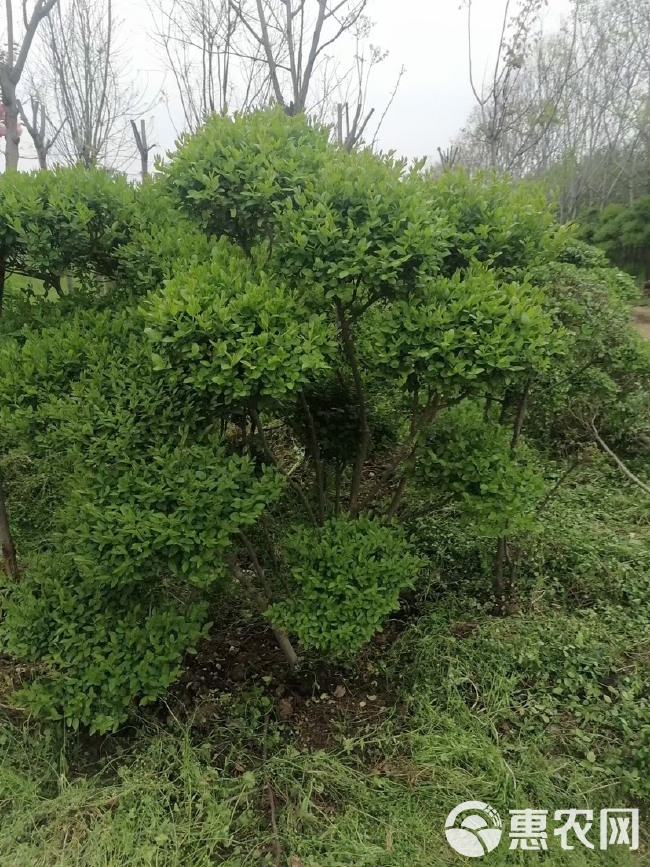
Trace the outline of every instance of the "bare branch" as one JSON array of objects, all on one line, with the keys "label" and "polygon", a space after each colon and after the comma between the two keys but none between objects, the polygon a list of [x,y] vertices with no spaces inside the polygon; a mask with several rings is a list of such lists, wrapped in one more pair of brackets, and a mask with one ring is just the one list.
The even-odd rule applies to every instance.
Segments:
[{"label": "bare branch", "polygon": [[650,486],[646,484],[637,477],[613,451],[602,438],[599,433],[593,422],[591,422],[588,427],[596,442],[600,447],[613,461],[624,474],[627,478],[643,490],[646,494],[650,495]]}]

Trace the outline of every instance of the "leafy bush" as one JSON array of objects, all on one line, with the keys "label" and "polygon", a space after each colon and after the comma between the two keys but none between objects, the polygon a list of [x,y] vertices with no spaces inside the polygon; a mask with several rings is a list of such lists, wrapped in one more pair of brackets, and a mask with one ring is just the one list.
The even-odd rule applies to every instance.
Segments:
[{"label": "leafy bush", "polygon": [[332,156],[328,148],[328,130],[312,127],[302,115],[288,119],[280,109],[233,118],[214,115],[194,134],[184,134],[170,161],[158,167],[168,191],[209,236],[228,236],[249,253],[259,237],[267,234],[274,222],[276,205],[283,207],[306,187],[311,188],[318,180],[322,168]]},{"label": "leafy bush", "polygon": [[17,586],[7,604],[4,649],[28,662],[38,662],[46,674],[15,693],[16,704],[47,720],[63,720],[75,730],[80,725],[89,727],[91,732],[103,733],[113,730],[126,719],[136,700],[141,706],[152,702],[179,676],[179,660],[205,635],[207,615],[205,603],[175,600],[170,593],[165,599],[163,584],[147,597],[130,586],[108,587],[88,578],[69,555],[32,557],[28,579]]},{"label": "leafy bush", "polygon": [[457,499],[458,508],[466,521],[473,525],[473,531],[477,536],[498,537],[507,533],[515,535],[532,527],[535,507],[544,489],[543,481],[535,464],[535,458],[525,447],[511,448],[509,431],[498,423],[485,423],[482,409],[474,403],[465,402],[443,414],[431,431],[416,467],[416,477],[421,485],[443,491]]},{"label": "leafy bush", "polygon": [[417,555],[399,528],[384,525],[372,518],[361,518],[352,522],[347,516],[331,520],[316,530],[304,529],[287,538],[285,545],[294,591],[287,600],[272,607],[269,612],[271,619],[298,635],[304,646],[317,649],[331,656],[350,656],[356,654],[381,626],[387,615],[398,608],[400,591],[414,586],[425,561]]},{"label": "leafy bush", "polygon": [[[532,391],[530,412],[533,426],[546,442],[579,444],[590,438],[589,424],[593,422],[614,445],[625,444],[626,448],[643,442],[650,428],[650,352],[630,327],[628,302],[635,292],[631,279],[621,272],[602,266],[597,256],[596,263],[585,266],[562,262],[540,268],[534,275],[534,280],[544,287],[556,327],[564,332],[562,350]],[[589,255],[581,261],[591,262]]]},{"label": "leafy bush", "polygon": [[650,264],[650,237],[648,233],[648,221],[650,217],[650,196],[644,196],[635,200],[631,205],[611,204],[601,209],[590,209],[580,214],[578,219],[579,231],[583,239],[602,248],[611,261],[644,280],[648,279]]},{"label": "leafy bush", "polygon": [[321,170],[318,186],[285,203],[283,208],[276,207],[277,221],[269,251],[274,269],[289,285],[297,288],[320,309],[324,302],[338,302],[350,317],[357,318],[378,302],[410,299],[419,294],[427,277],[438,274],[449,251],[450,228],[444,215],[433,206],[428,185],[416,173],[407,173],[403,162],[377,158],[369,152],[356,153],[334,152]]},{"label": "leafy bush", "polygon": [[239,249],[223,244],[215,248],[210,262],[190,269],[168,282],[162,291],[150,300],[146,310],[147,332],[153,348],[155,369],[169,371],[168,380],[190,385],[199,392],[212,392],[218,404],[228,407],[257,400],[282,399],[328,367],[328,355],[332,354],[334,339],[323,315],[310,315],[296,293],[271,284],[264,274],[255,275],[251,265]]},{"label": "leafy bush", "polygon": [[[224,593],[240,594],[267,618],[290,664],[298,660],[291,638],[329,658],[356,652],[378,630],[420,568],[420,556],[400,528],[403,508],[414,521],[431,510],[422,490],[432,485],[474,520],[484,539],[494,533],[502,562],[514,533],[519,561],[541,489],[523,421],[537,434],[557,426],[573,441],[568,420],[595,407],[597,424],[620,431],[642,402],[646,382],[637,348],[626,330],[622,281],[581,250],[586,268],[557,260],[577,257],[538,196],[503,180],[447,174],[435,182],[391,157],[341,150],[328,144],[326,132],[275,110],[232,119],[217,116],[179,144],[157,179],[135,191],[119,178],[60,172],[7,181],[21,224],[6,213],[0,231],[7,267],[35,279],[43,269],[47,283],[68,272],[76,277],[71,291],[13,307],[0,357],[1,465],[14,498],[43,484],[51,515],[38,514],[42,536],[26,554],[20,582],[8,588],[2,640],[12,653],[40,664],[43,676],[24,692],[25,702],[39,712],[103,730],[119,725],[133,703],[152,700],[166,689]],[[285,570],[264,538],[268,531],[273,539],[292,538]],[[61,243],[53,254],[30,232],[37,228]],[[591,363],[586,379],[569,373],[580,355]]]},{"label": "leafy bush", "polygon": [[445,215],[453,230],[450,246],[450,253],[444,264],[444,274],[450,276],[478,262],[495,269],[499,276],[508,280],[523,280],[531,269],[546,262],[553,261],[562,245],[564,232],[557,226],[542,190],[536,190],[529,186],[513,184],[508,178],[488,173],[470,177],[462,171],[444,173],[431,179],[431,195],[434,206]]},{"label": "leafy bush", "polygon": [[551,355],[551,323],[541,304],[543,296],[527,284],[504,284],[483,266],[474,266],[464,275],[457,274],[452,278],[431,280],[423,290],[419,302],[399,301],[376,312],[369,327],[367,352],[380,375],[403,388],[417,382],[420,387],[430,388],[448,400],[473,394],[483,394],[488,386],[496,392],[521,378],[521,373],[548,365]]},{"label": "leafy bush", "polygon": [[123,178],[98,170],[86,171],[80,167],[28,174],[6,173],[0,178],[0,259],[3,265],[3,275],[13,273],[43,281],[50,287],[59,288],[62,275],[69,274],[81,280],[92,275],[112,279],[118,268],[117,250],[129,240],[135,212],[135,191]]}]

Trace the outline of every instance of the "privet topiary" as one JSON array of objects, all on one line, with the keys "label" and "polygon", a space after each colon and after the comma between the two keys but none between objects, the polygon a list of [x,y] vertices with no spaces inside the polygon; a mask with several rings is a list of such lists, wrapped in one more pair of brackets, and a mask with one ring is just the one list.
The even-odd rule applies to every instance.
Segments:
[{"label": "privet topiary", "polygon": [[[569,317],[556,314],[565,302],[559,292],[549,299],[541,275],[553,268],[564,238],[541,201],[506,182],[447,174],[437,181],[367,151],[350,154],[328,145],[327,132],[272,111],[236,118],[213,117],[193,136],[185,136],[157,179],[136,192],[119,179],[81,177],[80,194],[63,173],[25,177],[20,226],[6,214],[0,224],[0,248],[34,278],[41,266],[52,284],[64,271],[76,276],[68,295],[26,305],[16,291],[10,296],[9,340],[0,351],[1,463],[15,496],[23,483],[11,460],[19,452],[27,473],[45,479],[50,512],[35,550],[25,551],[21,582],[7,587],[2,637],[5,650],[40,664],[45,676],[26,687],[21,702],[41,714],[106,731],[120,724],[134,703],[155,700],[177,675],[183,656],[205,634],[223,593],[241,593],[270,624],[290,664],[304,648],[326,659],[356,653],[399,604],[400,591],[416,583],[425,563],[399,525],[410,491],[436,484],[494,537],[502,568],[509,535],[524,535],[541,488],[521,435],[527,408],[536,404],[539,383],[552,383],[553,363],[571,350]],[[33,233],[40,227],[67,243],[51,254]],[[76,196],[93,198],[83,202],[78,216],[70,212]],[[98,232],[98,213],[110,224]]]}]

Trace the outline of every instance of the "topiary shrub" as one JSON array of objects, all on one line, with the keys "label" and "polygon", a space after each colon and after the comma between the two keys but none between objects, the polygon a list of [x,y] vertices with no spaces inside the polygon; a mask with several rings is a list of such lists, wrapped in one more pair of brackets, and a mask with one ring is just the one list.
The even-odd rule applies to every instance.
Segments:
[{"label": "topiary shrub", "polygon": [[329,657],[355,656],[381,627],[386,617],[399,607],[399,596],[404,589],[415,586],[426,561],[417,553],[400,528],[386,525],[375,518],[362,517],[351,521],[347,515],[328,520],[322,527],[299,529],[285,540],[284,550],[294,591],[285,601],[277,603],[268,610],[268,617],[297,636],[304,647],[317,650]]},{"label": "topiary shrub", "polygon": [[[581,314],[547,292],[563,236],[538,198],[504,181],[446,175],[436,183],[392,158],[332,148],[324,131],[271,110],[241,118],[212,118],[194,136],[185,136],[157,179],[135,193],[117,179],[108,199],[125,195],[135,210],[127,229],[109,226],[115,257],[88,259],[88,238],[66,213],[40,215],[79,235],[66,264],[81,274],[94,267],[79,311],[53,300],[23,328],[11,326],[12,339],[0,353],[1,446],[28,456],[39,478],[49,476],[51,516],[37,547],[59,564],[49,572],[35,552],[27,552],[20,582],[8,586],[2,639],[14,654],[42,664],[44,675],[24,696],[36,711],[104,730],[118,726],[133,705],[163,693],[226,592],[248,600],[270,624],[290,664],[298,660],[292,640],[327,659],[354,654],[379,629],[424,564],[400,526],[404,507],[431,508],[421,492],[434,485],[463,508],[484,534],[495,534],[502,560],[509,548],[506,533],[523,540],[540,486],[525,444],[524,423],[560,353],[580,352],[565,343]],[[14,497],[20,485],[18,472],[11,474]],[[585,330],[585,352],[596,344]],[[41,250],[38,238],[23,249]]]},{"label": "topiary shrub", "polygon": [[507,428],[495,422],[485,423],[483,408],[474,402],[465,401],[442,414],[428,435],[415,469],[415,474],[418,484],[444,491],[452,498],[464,521],[471,525],[473,534],[482,537],[498,537],[505,534],[516,535],[531,529],[534,523],[535,507],[544,490],[544,485],[533,453],[522,444],[516,449],[511,448],[511,433]]}]

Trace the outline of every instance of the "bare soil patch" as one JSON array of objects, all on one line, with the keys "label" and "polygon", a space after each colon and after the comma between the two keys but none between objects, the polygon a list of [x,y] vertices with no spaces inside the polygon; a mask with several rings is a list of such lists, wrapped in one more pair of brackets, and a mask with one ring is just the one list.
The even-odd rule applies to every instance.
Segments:
[{"label": "bare soil patch", "polygon": [[646,339],[650,340],[650,307],[636,307],[632,309],[633,323],[636,330]]}]

